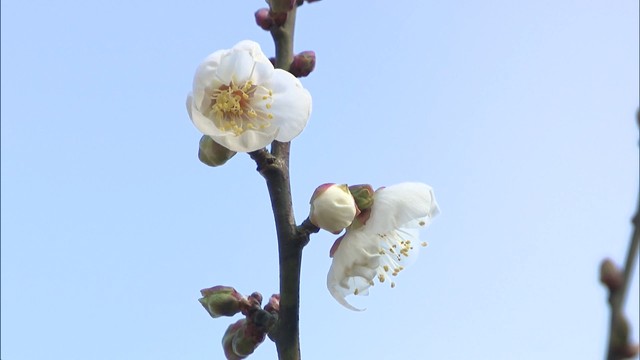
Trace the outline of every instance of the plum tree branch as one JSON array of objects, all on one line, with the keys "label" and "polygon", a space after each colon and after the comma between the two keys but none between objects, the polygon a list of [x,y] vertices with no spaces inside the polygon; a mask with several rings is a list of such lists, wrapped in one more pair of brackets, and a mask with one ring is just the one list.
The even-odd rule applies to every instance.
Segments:
[{"label": "plum tree branch", "polygon": [[[609,302],[611,311],[607,360],[619,360],[629,358],[638,354],[638,345],[630,343],[630,336],[629,325],[624,313],[624,304],[628,291],[636,258],[639,250],[640,236],[640,187],[638,193],[638,200],[636,212],[632,220],[634,230],[630,240],[625,262],[624,269],[622,270],[620,283],[615,286],[608,284],[609,290]],[[637,114],[638,125],[640,128],[640,109]]]},{"label": "plum tree branch", "polygon": [[[271,334],[276,344],[279,360],[300,360],[299,331],[300,281],[302,254],[303,247],[308,243],[310,234],[315,229],[304,222],[300,227],[296,226],[292,205],[289,168],[290,142],[285,143],[274,141],[271,145],[271,153],[263,149],[250,153],[251,158],[256,162],[258,172],[265,178],[270,197],[276,228],[278,241],[280,284],[280,305],[278,322]],[[296,6],[289,10],[291,0],[272,0],[270,4],[272,9],[287,9],[287,15],[285,23],[281,26],[272,26],[271,33],[275,44],[276,54],[276,67],[288,70],[293,58],[293,39],[295,23]]]}]

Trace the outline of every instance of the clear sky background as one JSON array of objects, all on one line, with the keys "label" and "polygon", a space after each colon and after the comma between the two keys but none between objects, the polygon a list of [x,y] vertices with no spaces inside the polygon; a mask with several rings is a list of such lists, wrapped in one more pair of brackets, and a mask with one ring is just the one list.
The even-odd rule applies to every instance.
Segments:
[{"label": "clear sky background", "polygon": [[[316,234],[305,251],[302,271],[301,338],[303,359],[602,359],[605,348],[609,312],[604,288],[598,282],[598,264],[606,255],[621,263],[628,244],[638,188],[638,130],[634,120],[639,103],[639,1],[323,1],[299,8],[295,51],[316,50],[317,69],[303,83],[313,96],[313,112],[307,129],[293,142],[291,164],[294,205],[299,223],[307,216],[310,193],[322,182],[371,183],[374,187],[417,180],[432,185],[443,212],[422,235],[429,244],[416,262],[399,276],[396,289],[376,285],[369,296],[353,302],[368,309],[359,313],[342,308],[325,289],[329,249],[335,237],[327,233]],[[264,1],[11,1],[1,2],[2,87],[1,170],[1,356],[3,360],[58,359],[221,359],[220,338],[232,319],[211,319],[197,301],[200,289],[218,284],[231,285],[246,294],[259,290],[267,297],[278,289],[275,233],[266,188],[249,157],[241,153],[222,168],[208,168],[196,159],[199,134],[188,118],[184,104],[197,64],[210,53],[249,38],[260,43],[268,56],[274,55],[271,36],[254,25],[253,13]],[[638,340],[638,270],[636,266],[626,309]],[[251,359],[275,359],[275,346],[267,340]]]}]

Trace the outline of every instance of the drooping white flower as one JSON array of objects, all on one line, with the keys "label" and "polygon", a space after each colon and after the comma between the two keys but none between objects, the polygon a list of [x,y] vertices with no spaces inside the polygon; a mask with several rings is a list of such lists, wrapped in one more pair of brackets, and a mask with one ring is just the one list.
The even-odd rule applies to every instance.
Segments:
[{"label": "drooping white flower", "polygon": [[420,246],[426,246],[425,242],[420,243],[418,236],[418,229],[427,225],[430,219],[440,213],[431,187],[421,183],[402,183],[379,189],[374,193],[374,200],[370,215],[363,225],[355,223],[346,232],[344,236],[338,239],[331,251],[333,259],[327,278],[327,286],[333,297],[342,305],[352,310],[362,310],[354,307],[346,301],[345,297],[349,295],[367,295],[369,287],[373,285],[376,278],[380,283],[389,282],[392,288],[396,286],[392,279],[402,271],[415,256]]},{"label": "drooping white flower", "polygon": [[312,223],[322,229],[337,234],[350,225],[357,214],[358,210],[355,201],[346,184],[329,184],[322,184],[315,190],[310,202],[310,213],[309,218]]},{"label": "drooping white flower", "polygon": [[200,131],[228,149],[238,152],[250,152],[263,148],[274,140],[288,142],[297,136],[305,127],[311,112],[311,97],[308,91],[302,87],[300,81],[288,72],[281,69],[275,69],[258,44],[252,41],[246,40],[238,43],[231,49],[217,51],[207,57],[199,66],[194,77],[192,92],[187,96],[187,109],[192,122]]}]

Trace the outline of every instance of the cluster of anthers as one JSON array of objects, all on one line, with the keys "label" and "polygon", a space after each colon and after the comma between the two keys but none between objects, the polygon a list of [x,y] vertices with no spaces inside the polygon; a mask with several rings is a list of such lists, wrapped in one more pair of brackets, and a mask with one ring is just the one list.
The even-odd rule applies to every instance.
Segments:
[{"label": "cluster of anthers", "polygon": [[[389,234],[378,234],[381,240],[381,246],[379,250],[379,255],[381,255],[380,263],[382,264],[377,270],[378,274],[377,278],[380,283],[384,283],[389,273],[394,277],[398,275],[401,271],[405,269],[401,264],[405,262],[411,255],[411,251],[414,250],[414,246],[411,240],[402,238],[396,232]],[[419,244],[423,247],[427,247],[427,242],[424,241]],[[391,288],[395,288],[395,282],[391,280],[390,284]],[[419,225],[423,227],[426,223],[422,220]],[[358,289],[354,289],[354,295],[358,295]],[[374,285],[372,280],[369,285]]]},{"label": "cluster of anthers", "polygon": [[206,92],[211,102],[210,110],[213,114],[214,124],[220,129],[233,132],[237,136],[249,129],[253,130],[262,129],[269,127],[274,117],[269,111],[272,107],[273,91],[262,86],[255,86],[252,81],[248,81],[240,87],[232,82],[228,85],[224,85],[217,89]]}]

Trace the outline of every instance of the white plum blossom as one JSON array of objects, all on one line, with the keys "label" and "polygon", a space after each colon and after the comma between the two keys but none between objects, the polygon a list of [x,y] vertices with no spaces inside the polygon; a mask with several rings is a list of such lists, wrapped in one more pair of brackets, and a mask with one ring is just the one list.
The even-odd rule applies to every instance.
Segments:
[{"label": "white plum blossom", "polygon": [[343,236],[337,240],[331,251],[333,259],[327,278],[327,286],[333,297],[342,305],[352,310],[361,310],[348,303],[344,297],[351,295],[367,295],[369,287],[373,285],[376,278],[380,283],[389,282],[391,287],[395,287],[395,283],[391,280],[401,272],[415,256],[420,246],[426,246],[426,242],[419,242],[418,229],[426,226],[432,218],[440,212],[431,187],[421,183],[402,183],[379,189],[375,193],[370,215],[361,225],[356,219]]},{"label": "white plum blossom", "polygon": [[265,147],[274,140],[287,142],[299,135],[306,125],[311,111],[311,96],[296,77],[283,69],[276,69],[254,41],[245,40],[238,43],[232,49],[216,51],[207,57],[199,66],[194,77],[192,91],[187,98],[187,108],[190,118],[199,131],[208,136],[221,145],[236,152],[251,152]]},{"label": "white plum blossom", "polygon": [[322,185],[317,188],[312,196],[310,203],[311,205],[309,218],[312,223],[318,227],[327,231],[337,234],[350,225],[359,211],[358,210],[355,201],[346,184],[329,184]]}]

